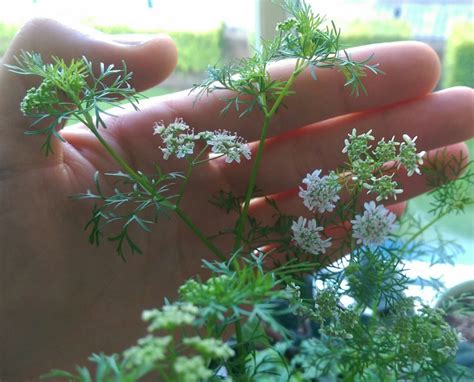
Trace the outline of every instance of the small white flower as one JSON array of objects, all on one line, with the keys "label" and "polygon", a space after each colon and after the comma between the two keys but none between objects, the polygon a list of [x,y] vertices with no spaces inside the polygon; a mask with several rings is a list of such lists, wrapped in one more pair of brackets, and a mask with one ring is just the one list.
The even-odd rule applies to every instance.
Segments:
[{"label": "small white flower", "polygon": [[338,181],[338,176],[333,172],[326,176],[320,177],[321,170],[315,170],[312,174],[308,174],[302,181],[306,185],[306,189],[300,187],[299,195],[303,200],[304,205],[311,211],[315,211],[316,210],[321,213],[334,211],[335,203],[341,198],[338,194],[341,189],[341,187]]},{"label": "small white flower", "polygon": [[369,144],[369,142],[375,139],[371,134],[372,130],[358,135],[356,129],[353,129],[352,132],[348,135],[348,139],[344,139],[344,147],[341,153],[347,153],[351,161],[355,161],[361,158],[366,156],[368,151],[371,147]]},{"label": "small white flower", "polygon": [[396,201],[397,195],[403,192],[403,189],[399,189],[395,188],[399,185],[396,181],[393,181],[394,174],[390,175],[384,175],[378,178],[373,175],[370,180],[372,184],[364,183],[362,186],[368,190],[367,194],[373,192],[377,194],[376,201],[380,201],[383,199],[387,199],[392,196]]},{"label": "small white flower", "polygon": [[363,215],[356,215],[355,220],[351,220],[353,233],[353,237],[357,239],[357,244],[372,245],[378,245],[382,244],[388,235],[396,229],[395,220],[397,216],[382,205],[377,206],[373,200],[368,203],[364,203],[365,210]]},{"label": "small white flower", "polygon": [[154,127],[154,135],[160,135],[166,147],[160,147],[163,153],[163,157],[166,161],[171,155],[175,154],[177,158],[182,158],[193,153],[195,145],[195,140],[199,138],[194,134],[194,130],[189,127],[181,118],[176,118],[175,121],[166,126],[162,123],[164,122],[156,123]]},{"label": "small white flower", "polygon": [[225,130],[217,130],[213,132],[205,132],[201,134],[201,138],[205,139],[210,147],[212,153],[225,156],[225,162],[230,163],[234,162],[240,163],[241,157],[242,155],[247,159],[251,159],[251,153],[249,145],[240,137]]},{"label": "small white flower", "polygon": [[129,367],[143,367],[143,365],[156,364],[156,363],[165,359],[167,348],[172,341],[173,337],[170,335],[163,337],[157,337],[149,335],[138,340],[137,345],[128,349],[124,352],[125,364]]},{"label": "small white flower", "polygon": [[149,322],[148,331],[151,332],[164,329],[167,330],[174,329],[181,326],[190,325],[194,323],[199,313],[199,308],[189,303],[175,303],[170,305],[165,305],[160,311],[159,309],[145,310],[142,314],[143,321]]},{"label": "small white flower", "polygon": [[206,362],[203,357],[199,356],[186,357],[184,356],[178,356],[175,361],[173,368],[177,375],[177,379],[181,382],[197,382],[210,379],[214,373],[206,367]]},{"label": "small white flower", "polygon": [[311,219],[306,227],[307,219],[299,217],[298,221],[294,221],[292,225],[293,238],[296,242],[300,248],[311,254],[316,255],[326,252],[326,248],[331,246],[330,238],[323,240],[320,233],[323,229],[322,227],[318,227],[315,219]]},{"label": "small white flower", "polygon": [[234,356],[235,354],[234,350],[230,346],[223,342],[219,339],[213,338],[203,338],[197,336],[191,337],[183,338],[183,343],[188,346],[194,349],[202,355],[214,359],[227,359]]},{"label": "small white flower", "polygon": [[402,165],[406,168],[408,176],[412,176],[414,173],[421,174],[419,166],[423,164],[423,158],[427,152],[423,151],[419,153],[416,152],[416,145],[417,135],[412,139],[406,134],[404,134],[403,137],[404,142],[401,143],[399,151],[399,161],[398,168]]}]

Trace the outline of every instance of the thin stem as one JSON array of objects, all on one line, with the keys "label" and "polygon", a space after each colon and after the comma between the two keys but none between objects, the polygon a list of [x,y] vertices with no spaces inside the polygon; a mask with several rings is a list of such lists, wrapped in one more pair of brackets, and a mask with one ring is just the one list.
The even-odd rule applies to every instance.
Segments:
[{"label": "thin stem", "polygon": [[190,161],[183,181],[181,185],[178,193],[178,197],[176,202],[176,206],[180,206],[179,205],[184,194],[184,192],[189,181],[189,179],[192,174],[192,173],[194,166],[194,161]]},{"label": "thin stem", "polygon": [[238,222],[236,237],[236,242],[234,250],[237,250],[241,245],[242,237],[245,230],[245,225],[248,213],[250,201],[256,184],[256,180],[263,154],[266,139],[270,122],[272,118],[278,109],[298,75],[307,67],[306,63],[301,64],[301,60],[297,60],[294,71],[290,77],[274,103],[270,111],[267,111],[267,107],[265,95],[262,98],[263,103],[262,107],[265,114],[260,138],[254,164],[253,165],[247,189],[242,212]]},{"label": "thin stem", "polygon": [[187,185],[192,174],[193,170],[195,166],[205,162],[208,160],[199,161],[199,158],[204,154],[207,149],[208,145],[206,144],[194,159],[189,161],[189,163],[188,168],[184,177],[184,180],[181,185],[178,194],[178,198],[176,204],[178,207],[179,205],[184,193]]},{"label": "thin stem", "polygon": [[408,240],[406,241],[400,250],[400,253],[404,253],[405,251],[408,247],[415,239],[421,235],[428,229],[445,216],[449,214],[449,212],[447,211],[439,215],[430,222],[423,227],[415,234]]},{"label": "thin stem", "polygon": [[112,158],[119,164],[122,169],[126,172],[138,183],[147,191],[151,194],[153,194],[153,188],[148,181],[144,181],[143,177],[130,167],[126,161],[112,148],[102,136],[97,129],[93,120],[89,112],[85,111],[81,106],[79,99],[77,103],[79,113],[80,112],[86,119],[86,125],[96,137]]},{"label": "thin stem", "polygon": [[194,233],[211,251],[215,255],[222,261],[226,261],[226,258],[219,250],[199,229],[181,209],[175,205],[174,210],[181,219]]},{"label": "thin stem", "polygon": [[[86,124],[107,151],[122,168],[125,171],[139,184],[152,195],[154,194],[154,189],[147,179],[143,177],[131,168],[123,158],[106,142],[98,131],[89,113],[80,109],[80,103],[78,103],[78,109],[84,116],[88,124]],[[217,248],[198,228],[184,212],[177,206],[165,200],[160,201],[160,203],[174,211],[181,219],[192,231],[220,260],[225,261],[226,259]]]},{"label": "thin stem", "polygon": [[242,327],[240,317],[234,324],[236,339],[237,343],[236,348],[236,354],[238,362],[237,368],[239,373],[239,374],[243,375],[244,368],[243,361],[245,354],[245,350],[244,346],[243,339]]},{"label": "thin stem", "polygon": [[260,139],[255,161],[254,165],[253,165],[248,185],[244,202],[242,213],[239,220],[237,230],[235,250],[236,250],[240,247],[243,233],[245,228],[245,222],[247,218],[251,196],[252,196],[256,182],[257,174],[259,169],[264,147],[266,137],[270,120],[270,117],[265,116]]}]

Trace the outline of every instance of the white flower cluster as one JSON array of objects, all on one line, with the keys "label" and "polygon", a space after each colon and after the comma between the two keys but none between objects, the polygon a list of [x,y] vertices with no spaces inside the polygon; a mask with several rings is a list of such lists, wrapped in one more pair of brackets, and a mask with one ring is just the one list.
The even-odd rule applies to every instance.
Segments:
[{"label": "white flower cluster", "polygon": [[153,365],[166,358],[166,352],[167,348],[172,341],[172,336],[157,337],[149,335],[138,340],[137,345],[127,349],[124,353],[125,363],[127,367],[140,367],[144,365]]},{"label": "white flower cluster", "polygon": [[235,162],[240,163],[242,155],[247,159],[251,159],[251,153],[249,145],[240,137],[226,130],[206,131],[197,134],[180,118],[176,118],[175,121],[166,126],[163,122],[156,123],[154,127],[154,135],[158,135],[163,139],[164,147],[160,147],[163,153],[163,159],[168,160],[170,156],[174,155],[178,158],[184,158],[185,156],[193,154],[196,142],[202,139],[211,148],[211,152],[220,156],[225,156],[225,162],[230,163]]},{"label": "white flower cluster", "polygon": [[182,158],[193,153],[195,145],[195,141],[199,138],[194,134],[194,130],[189,127],[181,118],[176,118],[175,121],[165,126],[163,122],[156,123],[154,127],[154,135],[160,135],[166,147],[160,147],[163,153],[163,157],[166,161],[171,155],[175,154],[177,158]]},{"label": "white flower cluster", "polygon": [[174,369],[180,382],[196,382],[208,380],[213,376],[213,372],[206,367],[206,363],[202,356],[198,356],[188,357],[180,356],[176,358],[174,365]]},{"label": "white flower cluster", "polygon": [[299,217],[298,221],[292,223],[293,238],[300,248],[311,254],[315,255],[324,254],[327,248],[331,246],[331,238],[323,239],[320,232],[323,231],[323,228],[318,226],[316,220],[312,218],[309,222],[304,217]]},{"label": "white flower cluster", "polygon": [[205,132],[201,133],[201,137],[206,140],[207,145],[211,146],[211,152],[215,154],[225,156],[226,163],[232,163],[233,161],[240,163],[242,155],[247,159],[251,159],[251,153],[249,145],[240,137],[225,130],[217,130],[212,132]]},{"label": "white flower cluster", "polygon": [[321,213],[327,212],[332,212],[335,207],[335,203],[341,198],[338,194],[341,189],[341,187],[338,181],[338,176],[333,172],[320,178],[321,170],[316,170],[312,173],[307,175],[302,182],[307,185],[305,189],[300,187],[299,195],[303,200],[304,205],[311,211],[315,211],[316,210]]},{"label": "white flower cluster", "polygon": [[396,215],[391,212],[382,205],[376,205],[374,201],[369,202],[364,204],[364,211],[363,215],[356,215],[354,220],[351,221],[352,225],[353,236],[357,241],[358,244],[371,245],[380,245],[384,242],[388,235],[396,229],[396,223],[395,225]]},{"label": "white flower cluster", "polygon": [[223,342],[219,339],[213,338],[202,338],[198,336],[194,337],[183,338],[183,343],[188,346],[189,346],[205,357],[212,359],[228,359],[234,356],[235,352],[231,347]]},{"label": "white flower cluster", "polygon": [[402,165],[406,168],[408,176],[412,176],[414,173],[421,174],[419,166],[423,164],[423,158],[427,152],[423,151],[419,153],[416,152],[416,145],[417,135],[412,140],[408,135],[404,134],[403,137],[404,142],[400,144],[399,157],[399,166]]},{"label": "white flower cluster", "polygon": [[157,309],[147,310],[143,312],[142,317],[143,321],[149,321],[148,331],[150,332],[163,329],[167,330],[176,328],[185,325],[191,325],[195,320],[199,312],[198,307],[188,303],[176,303],[163,306],[162,310]]},{"label": "white flower cluster", "polygon": [[415,142],[417,137],[411,139],[408,135],[404,134],[402,143],[396,142],[394,136],[387,142],[383,137],[373,149],[369,142],[375,139],[371,134],[371,129],[366,133],[358,134],[354,128],[345,141],[345,145],[342,151],[348,155],[350,162],[350,170],[352,173],[352,181],[371,192],[377,194],[377,201],[391,197],[394,198],[403,191],[398,188],[398,183],[393,179],[395,174],[384,174],[384,166],[389,163],[395,163],[398,170],[402,165],[406,170],[408,176],[421,173],[419,166],[423,164],[424,151],[417,153]]},{"label": "white flower cluster", "polygon": [[396,200],[398,195],[404,191],[401,189],[397,189],[398,184],[395,180],[394,182],[393,179],[394,174],[391,175],[385,175],[378,177],[372,176],[370,180],[372,184],[366,183],[362,185],[369,191],[366,193],[371,194],[369,193],[373,192],[377,194],[376,201],[380,201],[383,199],[387,199],[392,196]]},{"label": "white flower cluster", "polygon": [[368,150],[372,147],[368,144],[375,139],[371,134],[373,130],[369,130],[367,133],[357,134],[357,129],[353,129],[344,142],[345,145],[341,153],[347,153],[349,159],[353,162],[366,157]]}]

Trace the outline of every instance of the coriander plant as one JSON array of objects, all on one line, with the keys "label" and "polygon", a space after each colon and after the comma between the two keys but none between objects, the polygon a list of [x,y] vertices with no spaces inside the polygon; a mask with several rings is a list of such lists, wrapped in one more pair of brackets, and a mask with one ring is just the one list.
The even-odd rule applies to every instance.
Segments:
[{"label": "coriander plant", "polygon": [[[454,362],[459,336],[445,321],[441,312],[403,294],[411,281],[404,272],[404,261],[431,254],[435,241],[424,242],[424,232],[447,213],[461,213],[473,200],[468,191],[474,180],[465,158],[457,159],[447,155],[428,156],[416,148],[416,136],[389,137],[376,141],[371,131],[352,131],[339,149],[346,155],[345,164],[325,174],[318,168],[303,178],[298,193],[308,213],[304,216],[288,216],[271,197],[265,200],[274,211],[274,224],[267,226],[249,213],[250,200],[259,195],[257,177],[270,124],[290,96],[297,77],[308,70],[316,82],[318,70],[329,68],[340,72],[354,97],[366,92],[362,79],[367,73],[382,74],[381,70],[367,61],[355,61],[340,45],[338,28],[313,12],[305,2],[286,0],[283,5],[291,18],[277,25],[277,36],[252,56],[225,67],[209,67],[209,78],[194,88],[197,101],[211,93],[226,94],[222,114],[234,108],[243,118],[252,113],[262,114],[259,144],[253,154],[244,138],[225,130],[195,132],[178,114],[170,124],[159,120],[149,131],[159,140],[162,159],[179,158],[186,162],[185,172],[164,173],[157,163],[153,175],[137,171],[103,139],[105,105],[118,105],[123,98],[137,109],[140,97],[129,84],[132,75],[123,63],[122,69],[102,64],[98,75],[87,58],[67,62],[57,57],[48,65],[37,52],[24,52],[9,69],[19,74],[40,76],[42,84],[28,91],[20,107],[25,115],[36,119],[28,133],[45,135],[43,150],[48,156],[54,139],[63,140],[57,128],[70,118],[80,121],[92,132],[121,170],[115,173],[95,174],[95,188],[73,197],[95,202],[87,227],[90,244],[100,245],[104,237],[116,243],[116,253],[124,259],[128,254],[143,253],[131,234],[131,226],[152,232],[154,225],[166,224],[164,219],[174,213],[205,245],[215,260],[202,262],[211,277],[189,279],[180,287],[178,300],[142,313],[149,332],[121,354],[92,354],[93,367],[77,367],[75,372],[54,370],[47,376],[72,381],[132,381],[153,379],[167,381],[406,381],[453,381],[469,378],[466,371]],[[253,165],[244,196],[224,190],[210,197],[210,205],[238,215],[233,227],[223,227],[212,237],[205,236],[184,211],[180,203],[196,167],[221,157],[228,163],[246,161],[253,157]],[[431,222],[424,224],[412,215],[398,219],[383,203],[395,200],[403,190],[398,178],[401,171],[408,177],[424,174],[435,188]],[[273,79],[268,70],[271,63],[292,58],[293,70],[286,80]],[[440,255],[431,262],[450,261],[457,247],[440,238]],[[234,237],[233,250],[223,251],[214,242],[222,234]],[[105,177],[116,181],[112,192],[101,189]],[[36,128],[44,120],[51,121],[46,127]]]}]

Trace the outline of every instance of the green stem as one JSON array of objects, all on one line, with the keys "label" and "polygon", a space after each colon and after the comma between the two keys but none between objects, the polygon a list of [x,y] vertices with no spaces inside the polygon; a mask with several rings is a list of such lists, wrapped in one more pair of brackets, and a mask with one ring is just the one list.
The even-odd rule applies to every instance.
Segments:
[{"label": "green stem", "polygon": [[194,159],[190,161],[183,181],[179,190],[176,205],[179,206],[181,200],[184,194],[185,190],[193,171],[194,167],[206,161],[199,161],[199,158],[206,152],[208,145],[206,144]]},{"label": "green stem", "polygon": [[180,206],[179,205],[184,194],[184,192],[189,181],[189,179],[192,174],[192,173],[194,166],[194,162],[192,161],[190,161],[183,181],[181,185],[178,193],[178,197],[176,202],[176,206]]},{"label": "green stem", "polygon": [[226,258],[219,250],[198,228],[182,210],[177,206],[175,206],[174,209],[175,212],[181,219],[194,233],[209,249],[209,250],[221,260],[226,262]]},{"label": "green stem", "polygon": [[439,215],[430,222],[423,227],[415,234],[408,240],[406,241],[400,250],[400,253],[403,253],[414,240],[421,235],[428,229],[445,216],[449,214],[449,212],[447,211]]},{"label": "green stem", "polygon": [[238,222],[236,236],[236,242],[234,250],[238,250],[241,245],[242,237],[245,230],[245,224],[247,219],[250,201],[256,184],[256,179],[262,158],[269,125],[271,119],[277,111],[288,91],[290,89],[298,75],[306,68],[307,64],[302,65],[299,59],[295,65],[295,69],[277,98],[274,103],[270,111],[267,111],[267,106],[265,96],[263,96],[263,104],[262,106],[265,114],[260,138],[254,164],[253,165],[245,197],[242,213]]},{"label": "green stem", "polygon": [[[126,161],[106,142],[98,131],[89,113],[84,111],[80,107],[79,103],[78,109],[84,116],[88,124],[86,124],[99,141],[116,162],[139,184],[152,195],[154,194],[154,189],[147,179],[143,177],[130,167]],[[160,201],[160,203],[174,211],[181,219],[192,231],[209,249],[213,253],[222,261],[226,260],[225,256],[221,254],[217,248],[199,229],[183,211],[176,205],[165,200]]]},{"label": "green stem", "polygon": [[[143,177],[130,167],[126,161],[112,148],[102,136],[97,129],[93,120],[89,112],[84,111],[78,103],[78,109],[81,114],[85,117],[88,127],[108,153],[119,165],[123,170],[127,173],[138,183],[147,191],[151,194],[153,194],[153,187],[147,182],[149,181],[144,181]],[[167,202],[171,205],[171,203]]]},{"label": "green stem", "polygon": [[[264,112],[264,120],[255,160],[252,168],[244,202],[242,213],[239,218],[236,235],[236,241],[234,251],[236,251],[240,248],[243,234],[245,229],[245,224],[248,214],[250,201],[256,184],[256,180],[263,154],[264,147],[269,125],[271,119],[278,109],[291,86],[292,86],[296,78],[306,66],[300,66],[300,61],[298,60],[295,66],[295,69],[281,92],[275,101],[270,111],[267,111],[267,105],[265,95],[262,96],[262,104]],[[239,370],[245,367],[243,363],[245,352],[243,341],[241,322],[239,317],[234,324],[237,342],[236,353],[238,361],[238,368]],[[235,269],[239,269],[239,263],[237,259],[233,264]]]},{"label": "green stem", "polygon": [[251,173],[247,189],[242,212],[238,223],[237,230],[236,239],[235,250],[238,250],[241,244],[243,234],[245,227],[245,222],[247,218],[249,207],[250,201],[255,187],[257,175],[262,157],[264,146],[269,124],[270,119],[266,114],[264,121],[256,157]]},{"label": "green stem", "polygon": [[245,359],[244,360],[245,350],[243,341],[243,337],[242,328],[240,317],[234,324],[236,339],[237,343],[236,348],[237,362],[238,360],[237,368],[240,375],[244,374],[245,367],[244,363]]}]

